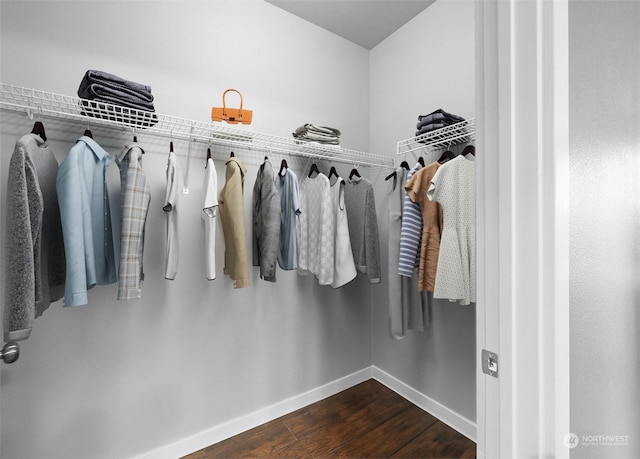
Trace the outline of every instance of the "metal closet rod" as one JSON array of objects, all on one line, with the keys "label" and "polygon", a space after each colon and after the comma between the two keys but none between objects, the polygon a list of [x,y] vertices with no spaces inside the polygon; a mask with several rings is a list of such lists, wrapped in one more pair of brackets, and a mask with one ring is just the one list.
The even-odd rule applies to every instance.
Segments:
[{"label": "metal closet rod", "polygon": [[70,96],[7,84],[0,82],[0,108],[25,112],[32,119],[40,116],[77,122],[87,126],[102,126],[122,130],[128,130],[133,133],[163,136],[169,138],[189,141],[189,161],[191,153],[191,141],[266,152],[278,152],[283,154],[348,163],[372,167],[393,168],[393,159],[389,157],[337,147],[318,144],[301,143],[292,138],[287,138],[249,131],[162,114],[123,108],[115,105],[93,102]]}]

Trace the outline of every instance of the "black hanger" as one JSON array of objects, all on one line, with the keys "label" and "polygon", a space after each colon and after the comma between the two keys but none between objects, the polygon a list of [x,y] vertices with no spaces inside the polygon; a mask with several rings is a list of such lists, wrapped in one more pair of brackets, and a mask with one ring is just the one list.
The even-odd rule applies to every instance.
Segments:
[{"label": "black hanger", "polygon": [[438,163],[443,164],[448,161],[454,158],[455,158],[456,155],[450,150],[446,150],[440,157],[438,160]]},{"label": "black hanger", "polygon": [[338,179],[339,177],[339,176],[334,166],[331,166],[329,174],[329,180],[334,174]]},{"label": "black hanger", "polygon": [[171,140],[170,143],[170,152],[174,152],[173,142]]},{"label": "black hanger", "polygon": [[320,174],[320,171],[315,163],[313,163],[310,168],[310,170],[308,176],[310,179],[313,173],[314,172],[316,172],[318,174]]},{"label": "black hanger", "polygon": [[461,155],[466,156],[467,154],[471,154],[475,156],[475,148],[473,145],[469,145],[465,147],[465,148],[461,154]]},{"label": "black hanger", "polygon": [[[133,141],[135,143],[139,142],[138,141],[137,139],[137,135],[135,135],[135,131],[134,130]],[[140,149],[141,153],[144,154],[146,153],[144,151],[141,147]]]},{"label": "black hanger", "polygon": [[283,171],[286,169],[288,169],[288,165],[286,159],[282,159],[280,169],[278,173],[279,175],[283,176]]},{"label": "black hanger", "polygon": [[230,152],[230,157],[235,157],[235,155],[233,151]]},{"label": "black hanger", "polygon": [[408,161],[402,161],[400,165],[400,167],[402,167],[406,169],[406,170],[410,170],[410,167],[408,163],[406,162]]},{"label": "black hanger", "polygon": [[39,135],[43,141],[46,141],[47,139],[44,126],[42,122],[38,121],[36,121],[31,132],[34,134]]},{"label": "black hanger", "polygon": [[354,167],[351,171],[349,176],[349,180],[351,180],[352,179],[354,175],[358,177],[361,177],[360,173],[358,172],[357,168]]},{"label": "black hanger", "polygon": [[212,158],[211,153],[211,149],[209,146],[207,149],[207,160]]},{"label": "black hanger", "polygon": [[83,135],[88,137],[93,138],[93,137],[92,133],[90,129],[87,129],[85,130]]},{"label": "black hanger", "polygon": [[392,173],[385,177],[385,181],[387,181],[393,177],[395,177],[396,173],[395,169]]},{"label": "black hanger", "polygon": [[418,162],[420,163],[422,167],[425,167],[425,163],[423,158],[422,156],[418,158]]}]

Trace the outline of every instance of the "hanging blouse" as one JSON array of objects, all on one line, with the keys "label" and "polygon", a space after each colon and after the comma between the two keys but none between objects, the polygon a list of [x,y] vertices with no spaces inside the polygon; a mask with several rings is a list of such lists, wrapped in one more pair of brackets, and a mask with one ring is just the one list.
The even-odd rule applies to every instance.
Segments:
[{"label": "hanging blouse", "polygon": [[475,166],[474,157],[458,156],[440,167],[434,176],[427,195],[430,200],[441,204],[443,209],[443,227],[435,283],[434,297],[456,301],[463,306],[476,301],[476,266],[475,223]]},{"label": "hanging blouse", "polygon": [[330,187],[331,195],[332,215],[334,219],[334,266],[333,281],[331,285],[334,289],[342,286],[353,280],[357,275],[352,252],[344,196],[345,180],[338,176]]},{"label": "hanging blouse", "polygon": [[431,184],[431,180],[440,166],[439,162],[433,162],[416,172],[408,182],[405,187],[408,197],[419,206],[421,211],[422,229],[419,264],[418,290],[434,292],[435,280],[438,262],[443,221],[442,207],[439,203],[433,202],[427,198],[427,192]]},{"label": "hanging blouse", "polygon": [[[400,234],[398,262],[398,266],[397,270],[400,275],[407,277],[413,277],[415,269],[419,267],[420,257],[421,238],[423,229],[422,216],[419,204],[413,202],[408,194],[404,193],[404,198],[402,204],[402,220],[400,228]],[[418,161],[413,168],[406,175],[408,181],[422,168],[422,164]]]},{"label": "hanging blouse", "polygon": [[347,212],[349,231],[351,239],[353,255],[357,270],[367,275],[370,283],[380,283],[381,279],[378,225],[373,187],[370,181],[363,177],[355,176],[346,182],[345,191],[345,203]]},{"label": "hanging blouse", "polygon": [[331,215],[332,210],[329,180],[324,174],[320,173],[314,177],[305,179],[300,186],[300,203],[305,212],[300,215],[297,229],[298,255],[298,273],[303,274],[314,274],[317,278],[320,285],[329,285],[333,282],[334,260],[334,248],[333,243],[335,230],[334,226],[335,222]]},{"label": "hanging blouse", "polygon": [[177,171],[177,164],[175,152],[170,151],[168,158],[166,173],[166,179],[165,198],[163,208],[165,213],[166,225],[166,241],[165,264],[165,279],[174,280],[177,274],[179,254],[178,215],[178,197],[179,175]]},{"label": "hanging blouse", "polygon": [[124,147],[124,156],[119,165],[121,171],[122,185],[122,196],[120,246],[120,259],[118,279],[119,284],[118,289],[117,300],[123,300],[136,299],[141,297],[141,289],[144,278],[143,259],[146,220],[150,201],[150,188],[141,164],[143,150],[137,145]]},{"label": "hanging blouse", "polygon": [[108,187],[106,181],[106,171],[111,161],[111,156],[90,137],[82,136],[76,141],[59,167],[56,179],[56,189],[58,196],[66,261],[66,274],[64,300],[64,307],[83,305],[88,303],[88,290],[97,285],[105,285],[117,282],[116,267],[119,260],[116,255],[113,224],[118,225],[118,220],[112,221]]},{"label": "hanging blouse", "polygon": [[280,209],[281,209],[278,259],[278,263],[281,269],[286,270],[292,270],[297,269],[298,265],[297,240],[297,227],[299,215],[301,214],[301,208],[299,194],[299,186],[296,174],[291,170],[287,168],[283,174],[277,174],[274,180],[280,199]]},{"label": "hanging blouse", "polygon": [[208,280],[216,280],[216,274],[215,246],[216,228],[216,216],[218,208],[217,183],[217,171],[213,159],[209,157],[206,163],[204,178],[202,199],[201,204],[201,218],[203,222],[204,228],[205,262],[205,275]]}]

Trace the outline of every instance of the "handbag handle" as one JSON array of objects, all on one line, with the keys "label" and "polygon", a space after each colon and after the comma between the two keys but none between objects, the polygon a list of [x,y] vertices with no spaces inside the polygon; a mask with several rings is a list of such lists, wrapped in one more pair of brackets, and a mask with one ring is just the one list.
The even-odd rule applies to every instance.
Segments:
[{"label": "handbag handle", "polygon": [[231,91],[235,92],[239,95],[240,99],[240,112],[242,111],[243,103],[243,99],[242,94],[238,90],[231,88],[227,89],[223,92],[222,100],[223,102],[223,112],[226,116],[226,97],[227,93]]}]

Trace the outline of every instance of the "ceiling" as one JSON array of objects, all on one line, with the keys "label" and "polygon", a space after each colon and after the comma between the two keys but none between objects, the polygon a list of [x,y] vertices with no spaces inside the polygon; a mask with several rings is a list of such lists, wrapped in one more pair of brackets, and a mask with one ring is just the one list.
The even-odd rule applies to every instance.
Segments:
[{"label": "ceiling", "polygon": [[371,49],[409,21],[436,0],[265,0],[270,3],[342,37],[367,49]]}]

